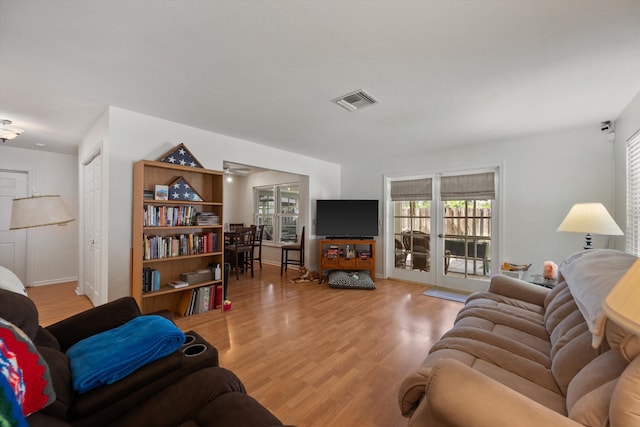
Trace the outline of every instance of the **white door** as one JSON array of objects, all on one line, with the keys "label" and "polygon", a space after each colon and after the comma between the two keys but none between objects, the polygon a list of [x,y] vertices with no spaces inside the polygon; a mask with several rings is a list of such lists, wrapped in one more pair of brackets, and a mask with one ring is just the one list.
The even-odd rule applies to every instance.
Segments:
[{"label": "white door", "polygon": [[91,301],[96,306],[103,304],[107,301],[106,289],[105,291],[102,286],[101,255],[101,237],[102,217],[101,200],[102,196],[101,187],[101,155],[98,155],[84,166],[84,271],[84,280],[83,287],[84,293]]},{"label": "white door", "polygon": [[444,175],[440,174],[414,179],[391,181],[391,199],[389,213],[394,223],[389,225],[393,235],[393,246],[389,245],[386,252],[393,254],[387,264],[390,277],[459,290],[474,291],[485,289],[491,276],[492,260],[496,259],[497,225],[496,204],[498,168],[486,171]]},{"label": "white door", "polygon": [[28,179],[28,173],[24,171],[18,171],[0,170],[0,265],[7,268],[15,273],[25,285],[28,285],[27,278],[27,262],[26,258],[27,250],[27,230],[9,230],[12,204],[13,198],[27,197],[28,189],[27,185]]}]

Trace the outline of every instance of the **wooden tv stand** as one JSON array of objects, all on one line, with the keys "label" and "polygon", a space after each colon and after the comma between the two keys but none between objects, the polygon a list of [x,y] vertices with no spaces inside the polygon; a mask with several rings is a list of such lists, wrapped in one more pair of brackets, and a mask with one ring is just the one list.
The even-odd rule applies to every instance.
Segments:
[{"label": "wooden tv stand", "polygon": [[[322,278],[323,270],[348,270],[352,271],[363,270],[368,270],[372,280],[375,280],[375,240],[369,239],[364,240],[360,239],[327,239],[319,241],[319,273]],[[347,246],[350,251],[354,251],[353,257],[348,257]],[[364,255],[367,253],[371,254],[368,256]]]}]

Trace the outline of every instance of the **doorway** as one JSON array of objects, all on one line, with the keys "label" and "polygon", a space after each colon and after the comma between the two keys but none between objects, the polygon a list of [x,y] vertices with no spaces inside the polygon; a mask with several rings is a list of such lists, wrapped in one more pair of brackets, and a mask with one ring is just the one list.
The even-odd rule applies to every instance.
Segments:
[{"label": "doorway", "polygon": [[492,272],[492,260],[497,258],[497,242],[498,218],[496,211],[498,167],[484,171],[462,172],[442,174],[406,179],[401,178],[388,180],[387,214],[391,221],[387,221],[387,245],[385,253],[389,254],[386,264],[389,277],[470,292],[485,289]]},{"label": "doorway", "polygon": [[25,286],[29,285],[29,277],[27,265],[27,229],[15,230],[10,230],[10,222],[12,206],[12,200],[15,198],[28,197],[28,172],[4,169],[0,169],[0,265],[10,270],[15,273]]},{"label": "doorway", "polygon": [[83,231],[83,293],[90,299],[94,306],[106,303],[108,298],[108,290],[103,279],[102,260],[102,249],[103,243],[102,228],[103,224],[102,205],[102,157],[100,152],[83,166],[84,181],[83,188],[83,222],[84,226]]}]

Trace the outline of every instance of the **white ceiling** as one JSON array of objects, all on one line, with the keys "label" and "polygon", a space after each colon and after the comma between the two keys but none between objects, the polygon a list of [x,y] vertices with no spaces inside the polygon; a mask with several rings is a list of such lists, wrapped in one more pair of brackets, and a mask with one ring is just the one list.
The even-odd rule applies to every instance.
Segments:
[{"label": "white ceiling", "polygon": [[[32,149],[37,141],[48,145],[47,150],[71,153],[98,116],[110,105],[335,162],[356,154],[383,156],[403,150],[416,154],[440,147],[485,142],[588,125],[614,119],[640,89],[640,1],[568,0],[318,0],[314,1],[186,0],[57,1],[0,0],[0,118],[10,119],[27,132],[8,144]],[[350,113],[330,100],[359,88],[379,99],[381,103]]]}]

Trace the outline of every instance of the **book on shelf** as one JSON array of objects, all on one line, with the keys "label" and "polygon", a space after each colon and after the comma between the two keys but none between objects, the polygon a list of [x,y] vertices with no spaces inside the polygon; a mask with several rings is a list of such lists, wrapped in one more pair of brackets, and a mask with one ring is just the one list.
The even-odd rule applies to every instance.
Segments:
[{"label": "book on shelf", "polygon": [[212,212],[200,212],[196,214],[195,221],[196,225],[204,226],[209,225],[219,225],[219,216]]},{"label": "book on shelf", "polygon": [[210,233],[196,233],[182,234],[170,236],[151,236],[143,233],[143,260],[151,260],[171,257],[203,254],[217,251],[217,233],[208,232]]},{"label": "book on shelf", "polygon": [[174,288],[181,288],[189,286],[189,285],[187,282],[179,280],[175,280],[177,281],[172,281],[168,283],[168,286]]},{"label": "book on shelf", "polygon": [[184,312],[184,316],[189,316],[206,312],[221,307],[223,303],[222,299],[223,297],[222,287],[219,285],[211,285],[209,286],[205,286],[194,289],[191,292],[189,303]]},{"label": "book on shelf", "polygon": [[160,289],[160,274],[159,270],[155,269],[148,268],[144,268],[142,274],[143,274],[142,283],[142,289],[143,293],[145,292],[156,291]]},{"label": "book on shelf", "polygon": [[197,289],[198,298],[197,313],[195,314],[203,313],[209,310],[210,292],[210,287],[202,287]]},{"label": "book on shelf", "polygon": [[220,308],[223,304],[223,287],[221,286],[215,286],[215,292],[214,290],[215,297],[213,303],[213,308]]},{"label": "book on shelf", "polygon": [[147,227],[162,226],[172,227],[173,226],[191,226],[196,224],[196,218],[197,212],[195,206],[187,205],[172,206],[162,205],[154,205],[150,204],[144,206],[144,215],[143,226]]}]

